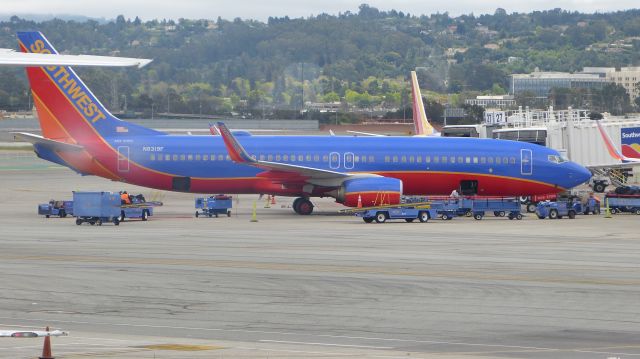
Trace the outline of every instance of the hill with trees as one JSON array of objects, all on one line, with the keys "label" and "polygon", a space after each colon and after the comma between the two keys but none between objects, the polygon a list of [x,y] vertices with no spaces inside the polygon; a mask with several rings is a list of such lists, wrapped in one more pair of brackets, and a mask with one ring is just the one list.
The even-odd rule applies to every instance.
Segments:
[{"label": "hill with trees", "polygon": [[[113,112],[135,112],[143,116],[171,113],[202,115],[228,115],[233,113],[256,117],[298,117],[306,102],[341,102],[344,113],[351,108],[374,110],[404,108],[409,102],[408,74],[417,67],[422,87],[436,94],[457,93],[452,98],[459,102],[471,95],[508,92],[510,74],[530,72],[537,68],[542,71],[579,71],[585,66],[632,66],[640,64],[640,10],[590,14],[564,11],[560,9],[509,14],[501,8],[491,15],[450,17],[447,13],[425,15],[410,14],[394,10],[384,12],[363,3],[357,13],[346,12],[338,15],[320,15],[307,18],[269,18],[267,22],[237,19],[189,20],[153,20],[127,19],[121,16],[110,22],[49,20],[36,22],[14,17],[0,23],[0,47],[16,48],[16,30],[40,30],[60,52],[154,58],[154,63],[140,70],[84,69],[77,70],[93,91]],[[26,79],[21,69],[0,68],[0,109],[12,110],[27,109],[31,106]]]}]

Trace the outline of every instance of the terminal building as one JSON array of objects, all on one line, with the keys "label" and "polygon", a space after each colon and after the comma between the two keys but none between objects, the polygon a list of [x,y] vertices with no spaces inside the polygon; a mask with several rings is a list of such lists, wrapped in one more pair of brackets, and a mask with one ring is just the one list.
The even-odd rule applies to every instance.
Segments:
[{"label": "terminal building", "polygon": [[552,88],[583,88],[587,89],[592,88],[601,88],[609,81],[598,73],[576,73],[574,74],[562,72],[534,72],[529,74],[515,74],[511,75],[511,94],[516,95],[524,93],[531,93],[540,98],[547,98]]},{"label": "terminal building", "polygon": [[640,86],[636,86],[640,81],[640,67],[623,67],[619,68],[609,67],[583,67],[583,73],[588,73],[597,74],[608,82],[617,84],[625,88],[630,97],[630,101],[633,102],[636,98],[640,97]]}]

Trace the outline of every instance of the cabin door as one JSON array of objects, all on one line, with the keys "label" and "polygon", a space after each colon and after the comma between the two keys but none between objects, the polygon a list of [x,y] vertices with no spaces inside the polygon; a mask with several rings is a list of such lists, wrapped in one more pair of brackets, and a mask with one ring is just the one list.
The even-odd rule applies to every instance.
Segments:
[{"label": "cabin door", "polygon": [[521,175],[532,175],[532,150],[528,149],[521,149]]},{"label": "cabin door", "polygon": [[117,151],[118,152],[117,167],[118,172],[123,173],[129,172],[129,146],[118,146]]}]

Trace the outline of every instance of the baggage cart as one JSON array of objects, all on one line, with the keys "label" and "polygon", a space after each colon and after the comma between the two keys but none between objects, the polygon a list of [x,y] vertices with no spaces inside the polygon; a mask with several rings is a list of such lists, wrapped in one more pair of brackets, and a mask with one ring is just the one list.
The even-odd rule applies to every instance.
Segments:
[{"label": "baggage cart", "polygon": [[204,216],[211,217],[215,216],[216,218],[220,215],[225,215],[230,218],[231,214],[232,202],[232,198],[233,197],[221,194],[216,196],[204,197],[200,197],[195,199],[195,217]]},{"label": "baggage cart", "polygon": [[74,215],[76,218],[76,224],[79,225],[86,222],[92,225],[101,225],[104,223],[112,223],[117,226],[120,223],[119,218],[121,214],[121,200],[119,194],[111,192],[79,192],[73,191]]}]

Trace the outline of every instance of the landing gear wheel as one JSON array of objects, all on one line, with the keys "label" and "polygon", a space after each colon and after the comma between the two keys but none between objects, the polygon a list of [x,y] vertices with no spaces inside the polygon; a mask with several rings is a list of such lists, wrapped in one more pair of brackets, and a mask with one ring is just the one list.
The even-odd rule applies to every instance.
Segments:
[{"label": "landing gear wheel", "polygon": [[292,206],[292,207],[296,213],[300,213],[298,211],[298,207],[301,200],[303,200],[303,198],[297,198],[293,201]]},{"label": "landing gear wheel", "polygon": [[383,223],[385,222],[387,218],[385,213],[383,212],[379,212],[376,214],[375,221],[378,223]]},{"label": "landing gear wheel", "polygon": [[429,216],[428,212],[427,212],[421,211],[423,212],[419,212],[418,218],[420,222],[424,223],[428,221],[429,220]]},{"label": "landing gear wheel", "polygon": [[294,203],[294,211],[299,214],[302,215],[310,215],[313,211],[314,206],[313,206],[312,202],[305,198],[298,198]]}]

